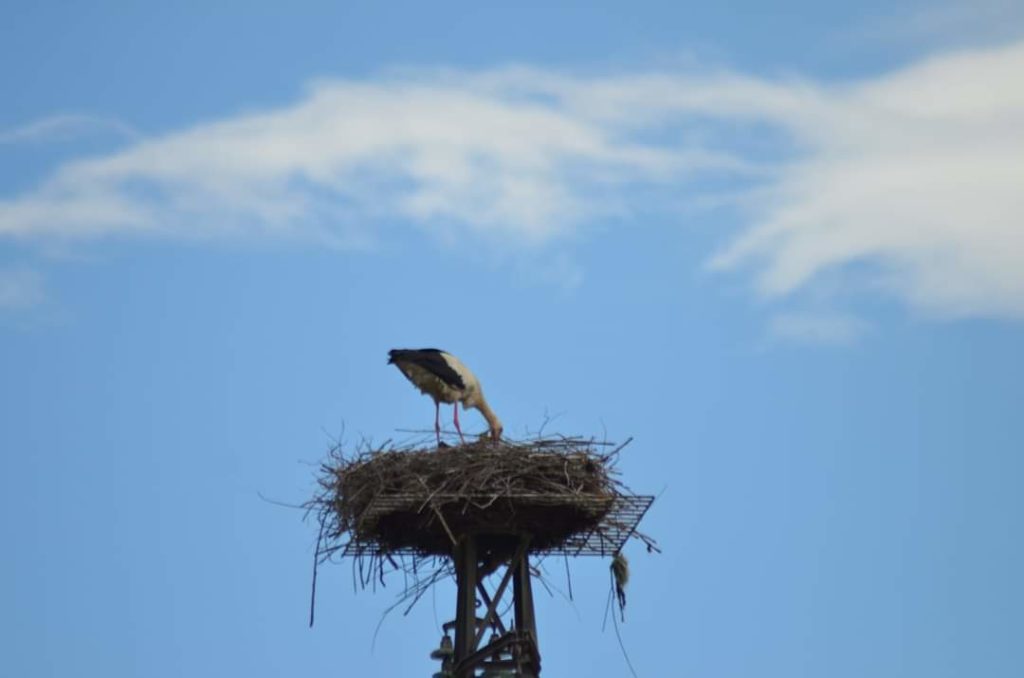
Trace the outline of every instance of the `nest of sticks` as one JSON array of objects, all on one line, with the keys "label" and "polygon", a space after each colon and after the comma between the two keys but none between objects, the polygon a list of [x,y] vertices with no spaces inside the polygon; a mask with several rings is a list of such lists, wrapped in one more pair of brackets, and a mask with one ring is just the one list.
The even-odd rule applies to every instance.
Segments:
[{"label": "nest of sticks", "polygon": [[[622,447],[581,438],[551,437],[520,441],[479,441],[452,447],[372,447],[364,444],[353,456],[345,456],[338,445],[333,448],[318,477],[320,491],[306,507],[318,514],[322,530],[318,552],[322,560],[335,554],[391,560],[392,555],[426,558],[450,556],[461,534],[472,534],[489,541],[486,548],[498,559],[511,555],[522,535],[530,535],[530,553],[557,550],[573,536],[598,530],[617,498],[631,494],[619,480],[613,464]],[[650,539],[637,532],[632,535],[651,545]]]}]

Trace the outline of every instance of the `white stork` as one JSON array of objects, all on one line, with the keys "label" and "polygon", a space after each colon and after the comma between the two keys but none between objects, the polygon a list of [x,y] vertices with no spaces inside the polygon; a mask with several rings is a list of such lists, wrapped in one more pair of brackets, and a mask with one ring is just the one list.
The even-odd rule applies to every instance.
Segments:
[{"label": "white stork", "polygon": [[449,353],[436,349],[391,349],[388,364],[393,364],[423,393],[432,397],[435,403],[435,432],[440,446],[440,431],[439,408],[441,402],[454,404],[454,424],[461,441],[465,442],[459,423],[458,412],[459,401],[466,409],[475,408],[479,410],[488,423],[492,440],[499,440],[503,430],[502,424],[485,399],[478,379],[459,359]]}]

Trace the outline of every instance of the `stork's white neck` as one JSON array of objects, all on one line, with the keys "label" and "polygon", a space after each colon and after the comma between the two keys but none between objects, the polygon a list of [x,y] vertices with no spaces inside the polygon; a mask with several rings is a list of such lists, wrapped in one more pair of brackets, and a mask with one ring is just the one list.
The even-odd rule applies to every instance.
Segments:
[{"label": "stork's white neck", "polygon": [[490,428],[491,436],[496,440],[500,439],[503,429],[501,421],[490,407],[481,392],[478,399],[476,406],[483,416],[487,421]]}]

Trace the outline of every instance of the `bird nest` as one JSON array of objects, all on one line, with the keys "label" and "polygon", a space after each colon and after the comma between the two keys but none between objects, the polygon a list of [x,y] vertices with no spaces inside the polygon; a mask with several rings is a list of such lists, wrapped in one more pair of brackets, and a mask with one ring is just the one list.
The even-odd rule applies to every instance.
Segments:
[{"label": "bird nest", "polygon": [[572,555],[613,555],[631,535],[651,546],[654,542],[634,529],[653,498],[633,495],[617,478],[613,463],[622,447],[578,438],[557,437],[524,441],[474,442],[453,447],[429,448],[365,447],[349,458],[336,446],[321,468],[319,494],[306,506],[319,514],[322,539],[317,551],[322,558],[336,554],[380,560],[396,555],[417,557],[449,556],[462,535],[473,535],[495,558],[508,557],[522,538],[527,536],[531,553],[563,552]]}]

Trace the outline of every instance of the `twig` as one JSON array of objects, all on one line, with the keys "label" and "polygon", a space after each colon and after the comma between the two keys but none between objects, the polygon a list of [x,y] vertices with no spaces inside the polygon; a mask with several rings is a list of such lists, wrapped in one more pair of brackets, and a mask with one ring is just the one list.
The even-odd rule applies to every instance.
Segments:
[{"label": "twig", "polygon": [[451,541],[453,546],[457,546],[458,542],[448,525],[442,514],[435,505],[432,504],[431,507],[439,519]]},{"label": "twig", "polygon": [[310,614],[309,617],[309,628],[313,628],[314,622],[315,606],[317,577],[320,549],[322,541],[325,522],[325,517],[321,514],[320,525],[314,558],[311,586]]}]

